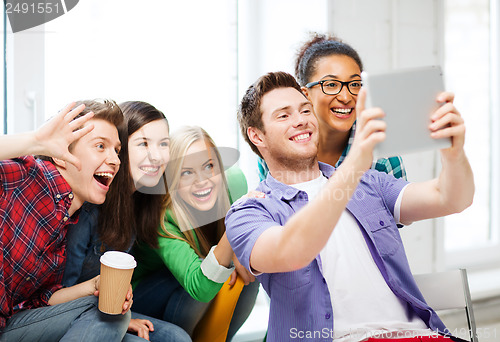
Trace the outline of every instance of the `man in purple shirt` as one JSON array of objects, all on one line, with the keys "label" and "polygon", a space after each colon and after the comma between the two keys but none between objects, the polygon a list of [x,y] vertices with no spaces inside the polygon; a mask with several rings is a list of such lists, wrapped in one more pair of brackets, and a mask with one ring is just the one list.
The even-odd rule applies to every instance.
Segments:
[{"label": "man in purple shirt", "polygon": [[232,206],[226,217],[227,236],[239,261],[256,275],[271,299],[268,335],[268,341],[302,340],[311,341],[372,341],[413,337],[435,341],[448,340],[446,328],[436,314],[425,302],[411,274],[396,224],[442,216],[462,211],[472,203],[474,188],[472,171],[463,148],[465,129],[463,121],[453,104],[453,93],[441,93],[436,100],[445,103],[433,115],[429,128],[432,138],[452,138],[452,147],[441,151],[443,168],[439,177],[430,181],[412,184],[370,169],[374,146],[385,139],[385,123],[380,119],[385,115],[380,108],[364,109],[365,91],[361,91],[357,102],[358,130],[350,152],[342,165],[337,169],[317,161],[318,123],[311,105],[292,76],[282,71],[261,76],[247,91],[242,100],[238,116],[243,135],[253,150],[266,161],[271,174],[256,189],[265,194],[264,198],[243,198]]}]

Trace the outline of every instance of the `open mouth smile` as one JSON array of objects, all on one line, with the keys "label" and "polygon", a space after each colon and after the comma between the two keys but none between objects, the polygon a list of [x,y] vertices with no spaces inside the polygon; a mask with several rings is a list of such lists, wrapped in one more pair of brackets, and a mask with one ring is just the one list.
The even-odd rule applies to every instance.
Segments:
[{"label": "open mouth smile", "polygon": [[114,174],[110,172],[96,172],[94,175],[94,179],[100,184],[104,186],[106,188],[108,188],[114,176]]},{"label": "open mouth smile", "polygon": [[295,136],[289,139],[295,142],[304,142],[309,141],[312,134],[310,133],[304,133]]},{"label": "open mouth smile", "polygon": [[330,110],[336,117],[341,118],[349,118],[353,110],[353,108],[330,108]]},{"label": "open mouth smile", "polygon": [[160,166],[142,166],[138,168],[143,172],[148,175],[155,175],[159,172],[160,168]]},{"label": "open mouth smile", "polygon": [[212,194],[213,188],[208,188],[210,189],[206,189],[198,191],[194,191],[193,190],[192,195],[199,200],[203,200],[201,201],[208,200]]}]

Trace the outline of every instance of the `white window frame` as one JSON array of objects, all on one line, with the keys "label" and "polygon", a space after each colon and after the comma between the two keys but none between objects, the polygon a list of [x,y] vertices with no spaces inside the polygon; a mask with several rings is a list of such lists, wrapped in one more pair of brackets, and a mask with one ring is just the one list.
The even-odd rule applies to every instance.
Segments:
[{"label": "white window frame", "polygon": [[[500,89],[500,22],[500,6],[496,0],[490,0],[490,66],[491,70],[490,85],[490,118],[491,122],[490,131],[490,149],[491,153],[490,164],[490,206],[489,210],[490,220],[490,241],[474,248],[460,249],[452,251],[444,251],[444,237],[443,228],[437,235],[440,242],[438,255],[442,256],[443,260],[438,260],[443,267],[449,269],[460,267],[467,267],[472,270],[498,268],[500,263],[500,181],[497,175],[500,165],[500,101],[498,97]],[[472,231],[475,227],[470,227]]]}]

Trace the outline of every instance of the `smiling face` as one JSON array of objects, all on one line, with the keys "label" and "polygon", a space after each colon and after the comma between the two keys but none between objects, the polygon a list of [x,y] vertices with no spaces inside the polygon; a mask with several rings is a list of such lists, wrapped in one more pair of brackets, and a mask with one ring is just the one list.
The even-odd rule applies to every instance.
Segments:
[{"label": "smiling face", "polygon": [[[319,85],[303,90],[312,103],[322,132],[334,131],[335,132],[348,132],[351,128],[356,118],[355,106],[357,99],[357,95],[352,95],[345,85],[339,94],[335,95],[325,95]],[[356,80],[361,81],[361,71],[359,66],[351,57],[343,55],[329,55],[318,60],[315,71],[311,78],[310,82],[324,80],[336,80],[346,82]]]},{"label": "smiling face", "polygon": [[73,155],[79,159],[81,163],[81,170],[79,170],[73,165],[66,162],[56,161],[57,167],[72,189],[74,197],[71,205],[74,210],[78,209],[86,201],[91,203],[100,204],[104,202],[110,184],[119,168],[120,162],[118,155],[121,146],[116,127],[107,121],[99,119],[93,119],[85,124],[93,123],[94,129],[74,143],[70,151]]},{"label": "smiling face", "polygon": [[208,146],[204,140],[197,140],[187,149],[180,172],[179,186],[177,190],[180,197],[187,203],[194,208],[201,211],[206,211],[210,210],[215,206],[219,192],[222,186],[222,182],[221,167],[215,154],[212,147]]},{"label": "smiling face", "polygon": [[129,136],[128,147],[130,170],[131,175],[136,189],[143,187],[153,187],[158,184],[160,178],[165,170],[169,157],[169,150],[170,142],[168,125],[166,120],[159,119],[148,123]]},{"label": "smiling face", "polygon": [[260,140],[256,143],[268,164],[275,161],[281,165],[293,169],[305,163],[308,167],[313,159],[314,161],[317,155],[318,137],[317,121],[311,104],[298,90],[288,87],[274,89],[263,96],[261,104],[262,120],[264,127],[265,133],[259,132]]}]

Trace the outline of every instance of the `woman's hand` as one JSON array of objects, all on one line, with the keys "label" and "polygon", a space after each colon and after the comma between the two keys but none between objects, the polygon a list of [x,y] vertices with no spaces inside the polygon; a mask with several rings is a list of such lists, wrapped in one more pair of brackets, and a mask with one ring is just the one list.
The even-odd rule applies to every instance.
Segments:
[{"label": "woman's hand", "polygon": [[[129,288],[124,303],[122,307],[122,315],[126,313],[131,308],[133,301],[133,295],[132,286],[130,283]],[[94,288],[93,294],[98,297],[99,295],[100,275],[99,275],[88,281],[92,283],[93,283],[93,290]]]},{"label": "woman's hand", "polygon": [[241,197],[244,198],[265,198],[265,194],[262,192],[254,190],[251,190],[246,194]]},{"label": "woman's hand", "polygon": [[131,308],[133,301],[132,297],[133,298],[132,286],[131,284],[127,293],[125,301],[122,308],[122,315],[126,313]]},{"label": "woman's hand", "polygon": [[231,286],[235,284],[237,275],[239,275],[242,279],[244,281],[245,285],[247,285],[251,282],[255,281],[255,277],[239,262],[234,254],[232,260],[235,267],[235,271],[231,274],[231,278],[229,282],[230,287]]},{"label": "woman's hand", "polygon": [[100,277],[100,275],[97,275],[97,276],[93,278],[90,280],[90,284],[93,285],[93,292],[94,296],[98,297],[99,293]]},{"label": "woman's hand", "polygon": [[154,327],[152,322],[148,320],[140,319],[131,319],[129,324],[128,331],[129,332],[137,334],[137,336],[145,339],[149,341],[149,333],[150,331],[154,331]]}]

